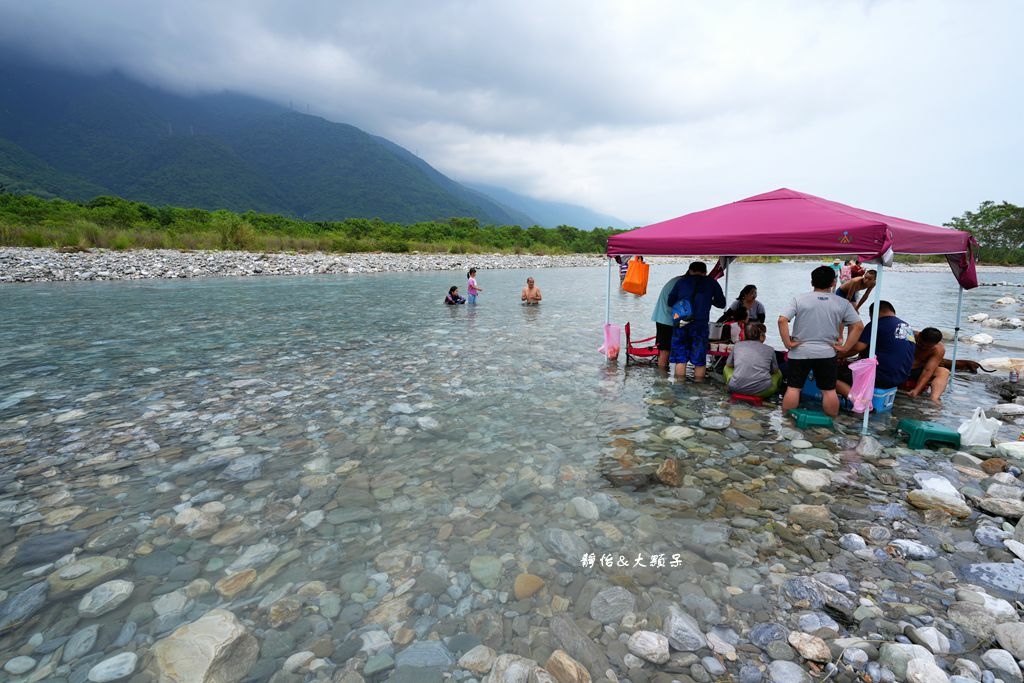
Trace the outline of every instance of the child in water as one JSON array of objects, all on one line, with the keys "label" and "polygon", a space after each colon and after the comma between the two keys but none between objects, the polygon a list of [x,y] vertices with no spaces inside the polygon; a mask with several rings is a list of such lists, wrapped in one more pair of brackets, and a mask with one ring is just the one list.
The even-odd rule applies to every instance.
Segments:
[{"label": "child in water", "polygon": [[475,268],[471,268],[467,274],[467,283],[468,303],[475,304],[478,294],[483,291],[477,284],[475,276],[477,272]]},{"label": "child in water", "polygon": [[459,295],[457,286],[451,286],[444,300],[445,305],[450,305],[465,304],[467,300]]}]

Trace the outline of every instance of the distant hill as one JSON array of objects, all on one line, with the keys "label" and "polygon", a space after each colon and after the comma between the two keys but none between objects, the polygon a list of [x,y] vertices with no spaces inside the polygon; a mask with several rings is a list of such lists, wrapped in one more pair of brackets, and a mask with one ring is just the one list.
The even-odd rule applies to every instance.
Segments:
[{"label": "distant hill", "polygon": [[634,227],[615,217],[594,212],[582,206],[541,200],[518,194],[499,187],[464,181],[463,184],[484,194],[502,204],[532,216],[541,227],[556,227],[560,225],[567,225],[583,229],[591,229],[597,227],[611,227],[621,229],[630,229]]},{"label": "distant hill", "polygon": [[153,204],[278,213],[313,221],[363,217],[403,223],[473,216],[483,223],[530,226],[537,222],[528,214],[451,180],[402,147],[354,127],[295,112],[265,101],[232,93],[184,97],[143,85],[114,72],[94,77],[45,67],[0,51],[0,184],[10,191],[85,200],[104,193]]}]

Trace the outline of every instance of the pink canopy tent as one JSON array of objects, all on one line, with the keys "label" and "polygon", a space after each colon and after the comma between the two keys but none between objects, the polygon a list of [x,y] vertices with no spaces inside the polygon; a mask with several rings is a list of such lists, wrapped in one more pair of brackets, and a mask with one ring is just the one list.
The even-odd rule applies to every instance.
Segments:
[{"label": "pink canopy tent", "polygon": [[[882,265],[890,263],[893,253],[945,256],[960,286],[961,299],[958,303],[954,336],[953,361],[955,365],[963,289],[978,287],[975,264],[976,242],[969,233],[916,222],[872,212],[785,188],[706,210],[692,213],[613,236],[607,240],[607,256],[635,254],[652,255],[716,255],[727,257],[746,255],[859,255],[862,260],[878,262],[878,281],[874,294],[875,304],[880,300]],[[606,323],[610,319],[611,268],[609,260],[609,290],[606,305]],[[874,358],[877,329],[873,326],[869,354]],[[863,431],[867,433],[868,415],[865,411]]]},{"label": "pink canopy tent", "polygon": [[662,255],[859,255],[865,261],[885,259],[892,253],[945,255],[962,288],[971,289],[978,285],[974,259],[976,244],[969,233],[916,222],[868,211],[800,192],[783,188],[725,205],[689,214],[616,235],[608,239],[607,254],[611,256],[629,254]]}]

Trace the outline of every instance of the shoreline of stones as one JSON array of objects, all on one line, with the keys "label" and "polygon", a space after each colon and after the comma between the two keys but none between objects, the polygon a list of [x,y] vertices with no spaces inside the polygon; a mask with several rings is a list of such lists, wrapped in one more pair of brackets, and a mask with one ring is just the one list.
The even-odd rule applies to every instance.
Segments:
[{"label": "shoreline of stones", "polygon": [[[201,277],[252,277],[432,271],[463,271],[473,267],[483,270],[506,269],[531,269],[606,266],[604,256],[599,254],[545,255],[513,254],[352,253],[348,254],[306,253],[265,253],[234,251],[137,250],[123,251],[100,249],[67,251],[48,248],[0,247],[0,283],[93,281],[155,279],[183,279]],[[894,270],[913,272],[944,272],[949,269],[943,264],[895,264]],[[1024,268],[1005,266],[977,266],[980,273],[1019,273]],[[685,263],[692,259],[705,257],[648,257],[651,263]],[[982,283],[997,286],[1024,286],[1003,281]]]}]

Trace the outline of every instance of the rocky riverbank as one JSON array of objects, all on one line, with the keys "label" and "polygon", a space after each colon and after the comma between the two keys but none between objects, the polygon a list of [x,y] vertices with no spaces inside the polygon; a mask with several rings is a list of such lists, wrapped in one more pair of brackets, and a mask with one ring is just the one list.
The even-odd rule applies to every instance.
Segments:
[{"label": "rocky riverbank", "polygon": [[259,253],[234,251],[188,252],[173,250],[144,250],[118,251],[99,249],[67,253],[51,249],[0,247],[0,283],[11,282],[167,279],[209,277],[294,276],[328,274],[425,271],[467,270],[471,266],[480,269],[504,269],[602,266],[605,262],[601,255],[577,255],[555,256],[487,254],[423,254],[362,253],[344,254],[304,253]]},{"label": "rocky riverbank", "polygon": [[[231,251],[130,250],[122,251],[95,249],[84,251],[62,251],[46,248],[2,247],[0,251],[0,283],[52,281],[129,280],[161,278],[300,276],[323,274],[463,270],[471,266],[481,269],[527,269],[605,266],[602,255],[584,254],[556,256],[489,254],[363,253],[341,254],[309,253],[262,253]],[[945,272],[949,268],[944,264],[898,264],[894,269],[912,272]],[[999,273],[1021,272],[1021,268],[1001,266],[979,266],[979,272],[989,275],[990,285],[1004,284],[996,278]],[[688,262],[692,257],[649,257],[651,263]]]}]

